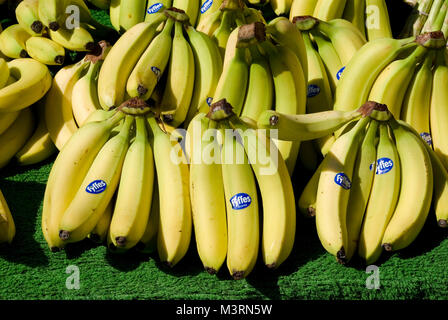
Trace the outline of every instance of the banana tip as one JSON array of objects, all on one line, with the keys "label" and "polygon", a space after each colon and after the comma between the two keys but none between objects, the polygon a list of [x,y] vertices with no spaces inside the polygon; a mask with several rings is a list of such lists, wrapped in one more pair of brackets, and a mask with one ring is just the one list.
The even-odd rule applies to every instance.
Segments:
[{"label": "banana tip", "polygon": [[127,241],[126,237],[120,236],[115,238],[117,245],[117,247],[123,247],[125,246]]},{"label": "banana tip", "polygon": [[384,249],[385,250],[389,252],[392,251],[392,245],[388,243],[385,243],[382,245]]},{"label": "banana tip", "polygon": [[43,25],[41,21],[34,21],[31,26],[31,28],[35,33],[39,34],[41,33],[43,29]]},{"label": "banana tip", "polygon": [[277,267],[277,266],[276,262],[272,262],[274,263],[268,264],[265,266],[269,269],[276,269]]},{"label": "banana tip", "polygon": [[339,264],[345,265],[347,262],[347,258],[346,253],[344,248],[342,247],[337,253],[336,257]]},{"label": "banana tip", "polygon": [[64,230],[60,230],[59,233],[60,240],[61,238],[64,241],[68,240],[70,238],[70,234],[69,232]]},{"label": "banana tip", "polygon": [[59,30],[60,26],[58,22],[53,22],[49,23],[49,26],[50,30],[55,31]]},{"label": "banana tip", "polygon": [[218,272],[217,271],[215,268],[209,267],[205,267],[206,272],[212,275],[214,275]]},{"label": "banana tip", "polygon": [[439,227],[446,228],[448,225],[447,220],[442,219],[441,218],[438,222]]},{"label": "banana tip", "polygon": [[234,280],[240,280],[244,278],[244,271],[233,271],[232,276]]},{"label": "banana tip", "polygon": [[51,252],[54,253],[61,251],[61,248],[54,246],[50,248]]},{"label": "banana tip", "polygon": [[277,125],[279,121],[279,117],[277,115],[273,115],[269,118],[269,122],[271,126],[273,126]]}]

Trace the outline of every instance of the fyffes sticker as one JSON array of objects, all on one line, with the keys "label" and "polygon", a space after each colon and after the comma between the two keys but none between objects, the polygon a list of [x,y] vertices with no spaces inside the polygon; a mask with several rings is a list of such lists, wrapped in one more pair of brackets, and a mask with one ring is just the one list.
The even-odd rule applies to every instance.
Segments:
[{"label": "fyffes sticker", "polygon": [[154,66],[152,66],[151,69],[156,76],[158,80],[160,79],[161,75],[161,70],[158,68]]},{"label": "fyffes sticker", "polygon": [[92,182],[86,187],[86,192],[92,194],[100,194],[105,191],[107,187],[107,183],[105,181],[101,180],[96,180]]},{"label": "fyffes sticker", "polygon": [[201,14],[203,14],[212,6],[213,2],[213,0],[206,0],[202,5],[200,10]]},{"label": "fyffes sticker", "polygon": [[340,80],[344,71],[346,67],[345,66],[341,68],[338,72],[336,76],[337,76],[337,80]]},{"label": "fyffes sticker", "polygon": [[345,189],[350,189],[352,184],[349,178],[346,174],[341,172],[336,174],[334,180],[335,183]]},{"label": "fyffes sticker", "polygon": [[230,199],[230,202],[233,210],[241,210],[246,208],[249,207],[252,201],[251,197],[248,194],[244,193],[239,193],[235,195]]},{"label": "fyffes sticker", "polygon": [[321,91],[319,86],[315,85],[308,85],[307,96],[309,98],[317,96],[320,92]]},{"label": "fyffes sticker", "polygon": [[212,97],[208,97],[206,100],[206,103],[210,106],[211,106],[213,98]]},{"label": "fyffes sticker", "polygon": [[421,138],[430,146],[432,146],[433,145],[432,140],[431,134],[430,133],[422,132],[424,133],[420,133]]},{"label": "fyffes sticker", "polygon": [[[376,173],[374,174],[379,175],[384,174],[392,170],[394,164],[392,160],[388,158],[381,158],[377,160],[376,169]],[[371,163],[370,170],[372,170],[373,165]]]},{"label": "fyffes sticker", "polygon": [[147,13],[149,14],[153,14],[159,11],[163,6],[163,4],[161,3],[156,3],[152,5],[148,8]]}]

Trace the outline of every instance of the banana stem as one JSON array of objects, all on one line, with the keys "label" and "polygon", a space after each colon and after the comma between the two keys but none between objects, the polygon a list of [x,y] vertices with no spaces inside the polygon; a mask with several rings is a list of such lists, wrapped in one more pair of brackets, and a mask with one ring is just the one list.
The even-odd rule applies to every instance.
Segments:
[{"label": "banana stem", "polygon": [[[448,34],[448,10],[446,10],[443,22],[441,29],[441,30],[444,35],[445,39],[447,38]],[[448,8],[448,0],[446,0],[444,5]]]},{"label": "banana stem", "polygon": [[447,11],[448,5],[448,1],[446,0],[445,0],[442,5],[438,14],[437,15],[435,20],[430,28],[429,32],[430,31],[440,31],[444,23],[445,18]]},{"label": "banana stem", "polygon": [[434,0],[433,4],[432,4],[430,12],[425,24],[424,25],[422,30],[423,32],[427,32],[434,31],[430,29],[434,26],[434,24],[437,18],[438,13],[439,13],[444,0]]},{"label": "banana stem", "polygon": [[429,11],[431,7],[433,0],[421,0],[419,3],[418,9],[419,13],[419,16],[414,24],[413,29],[413,35],[416,36],[420,34],[425,23],[428,17]]}]

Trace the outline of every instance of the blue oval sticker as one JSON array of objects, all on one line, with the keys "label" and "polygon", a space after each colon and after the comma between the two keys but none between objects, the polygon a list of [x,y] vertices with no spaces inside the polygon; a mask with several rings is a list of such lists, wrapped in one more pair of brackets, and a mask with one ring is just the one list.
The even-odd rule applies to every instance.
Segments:
[{"label": "blue oval sticker", "polygon": [[156,75],[157,79],[159,80],[161,76],[161,70],[158,68],[154,66],[151,67],[152,72]]},{"label": "blue oval sticker", "polygon": [[161,3],[156,3],[152,5],[148,8],[147,12],[148,14],[152,14],[158,12],[163,6],[163,4]]},{"label": "blue oval sticker", "polygon": [[206,103],[210,106],[211,106],[213,98],[212,97],[208,97],[206,100]]},{"label": "blue oval sticker", "polygon": [[105,181],[101,180],[96,180],[92,182],[86,187],[86,192],[92,194],[100,194],[105,191],[107,187],[107,183]]},{"label": "blue oval sticker", "polygon": [[341,68],[338,72],[336,76],[337,76],[337,80],[340,80],[342,76],[342,74],[344,71],[346,67],[345,66]]},{"label": "blue oval sticker", "polygon": [[379,175],[384,174],[392,170],[394,164],[392,160],[388,158],[381,158],[377,160],[376,169],[376,175]]},{"label": "blue oval sticker", "polygon": [[432,146],[433,145],[432,140],[431,134],[430,133],[422,132],[424,133],[420,133],[421,138],[430,146]]},{"label": "blue oval sticker", "polygon": [[319,86],[315,85],[308,85],[307,96],[309,98],[317,96],[320,92],[321,91]]},{"label": "blue oval sticker", "polygon": [[230,199],[230,201],[231,205],[234,210],[241,210],[245,208],[249,207],[252,201],[251,197],[248,194],[244,193],[239,193],[235,195]]},{"label": "blue oval sticker", "polygon": [[334,180],[335,183],[345,189],[351,189],[351,186],[352,184],[349,178],[346,174],[341,172],[336,174]]},{"label": "blue oval sticker", "polygon": [[212,6],[213,2],[213,0],[206,0],[202,5],[200,10],[201,14],[203,14]]}]

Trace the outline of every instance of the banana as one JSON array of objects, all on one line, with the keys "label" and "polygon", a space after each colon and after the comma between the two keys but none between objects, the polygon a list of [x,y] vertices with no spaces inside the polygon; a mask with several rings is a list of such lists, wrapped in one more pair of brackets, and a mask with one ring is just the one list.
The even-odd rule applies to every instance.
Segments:
[{"label": "banana", "polygon": [[272,109],[274,97],[274,84],[268,60],[260,53],[257,47],[253,46],[249,48],[251,55],[251,61],[249,73],[249,81],[245,101],[242,110],[241,117],[246,117],[256,121],[258,118],[261,112]]},{"label": "banana", "polygon": [[17,163],[22,166],[36,164],[41,162],[47,159],[58,151],[52,140],[48,131],[45,119],[45,112],[44,105],[41,100],[37,105],[37,127],[34,131],[32,135],[27,141],[25,145],[19,150],[15,156]]},{"label": "banana", "polygon": [[1,147],[0,160],[0,168],[4,167],[13,159],[15,154],[24,146],[27,141],[31,136],[35,127],[35,119],[29,107],[20,111],[20,113],[17,118],[14,122],[4,133],[0,135],[0,143]]},{"label": "banana", "polygon": [[136,64],[127,80],[126,89],[127,94],[131,97],[138,97],[144,100],[148,100],[166,68],[170,59],[170,55],[172,48],[172,30],[175,24],[174,20],[170,18],[167,21],[161,33],[155,36]]},{"label": "banana", "polygon": [[289,12],[291,8],[293,0],[269,0],[269,4],[270,3],[273,10],[277,16],[283,15],[287,15]]},{"label": "banana", "polygon": [[344,10],[346,4],[346,0],[338,0],[334,1],[322,0],[318,0],[313,13],[312,16],[324,21],[329,21],[335,19],[342,18]]},{"label": "banana", "polygon": [[433,81],[432,64],[433,66],[434,55],[430,52],[425,59],[413,77],[405,95],[402,107],[400,120],[402,119],[411,125],[418,131],[422,138],[432,145],[432,141],[430,131],[430,112],[431,96]]},{"label": "banana", "polygon": [[[445,229],[448,225],[447,223],[448,219],[448,197],[448,173],[439,157],[436,154],[429,144],[426,143],[425,146],[428,153],[430,157],[432,166],[434,183],[433,192],[433,197],[432,201],[436,219],[439,226]],[[414,134],[414,135],[419,136],[419,134],[414,128],[404,121],[400,120],[396,120],[399,124]]]},{"label": "banana", "polygon": [[327,155],[324,165],[321,169],[318,185],[316,201],[316,226],[319,238],[324,248],[331,254],[336,257],[337,261],[342,264],[347,263],[347,255],[348,241],[346,221],[347,215],[347,206],[350,194],[351,184],[357,152],[365,134],[365,127],[370,122],[370,117],[363,117],[357,123],[354,128],[338,138]]},{"label": "banana", "polygon": [[379,74],[372,87],[368,99],[370,101],[375,101],[387,105],[389,110],[396,119],[400,117],[403,100],[410,82],[418,63],[422,60],[427,53],[427,49],[422,46],[418,46],[407,58],[397,60],[391,63]]},{"label": "banana", "polygon": [[290,21],[293,21],[293,18],[297,16],[313,16],[315,8],[318,2],[318,0],[293,0],[292,3],[289,14],[289,17]]},{"label": "banana", "polygon": [[48,245],[53,252],[65,246],[59,235],[59,223],[62,216],[80,187],[83,180],[97,155],[106,142],[108,141],[112,130],[116,125],[125,116],[121,112],[103,121],[96,121],[88,123],[79,129],[67,142],[64,147],[59,153],[51,169],[45,190],[42,215],[42,231]]},{"label": "banana", "polygon": [[400,193],[400,189],[404,186],[399,179],[406,179],[401,172],[401,164],[397,149],[388,125],[382,122],[379,127],[379,134],[380,136],[377,149],[377,154],[376,169],[372,184],[370,197],[367,205],[359,238],[358,249],[359,256],[365,260],[367,264],[374,263],[379,257],[382,251],[381,242],[387,226],[394,212],[398,199]]},{"label": "banana", "polygon": [[278,129],[278,140],[296,141],[294,140],[302,141],[318,139],[329,135],[353,120],[361,117],[361,109],[356,109],[358,110],[344,112],[332,110],[308,114],[299,114],[295,115],[285,114],[274,111],[266,111],[261,114],[257,122],[258,129]]},{"label": "banana", "polygon": [[[169,134],[163,132],[154,118],[148,118],[148,123],[151,129],[150,139],[154,154],[155,165],[157,176],[159,195],[159,223],[157,245],[160,260],[173,268],[185,255],[190,245],[192,227],[192,223],[190,197],[189,188],[189,175],[188,166],[184,161],[184,155],[176,141],[174,146]],[[176,145],[182,154],[180,159],[173,159],[173,148],[176,149]],[[176,202],[171,200],[176,198]]]},{"label": "banana", "polygon": [[0,243],[7,243],[11,244],[16,234],[16,230],[14,220],[9,207],[3,194],[0,189]]},{"label": "banana", "polygon": [[6,56],[13,59],[22,58],[26,58],[28,54],[26,50],[26,42],[31,36],[21,25],[17,24],[13,24],[5,29],[0,33],[0,51]]},{"label": "banana", "polygon": [[[389,251],[402,249],[408,246],[416,238],[423,226],[430,210],[434,184],[433,173],[430,156],[426,150],[424,143],[420,138],[407,130],[391,119],[390,126],[392,127],[400,160],[401,174],[401,186],[399,198],[393,215],[384,233],[382,240],[382,244],[385,250]],[[413,156],[409,157],[411,151]]]},{"label": "banana", "polygon": [[216,11],[208,15],[202,19],[201,20],[197,25],[196,30],[204,33],[208,35],[208,36],[212,36],[216,29],[220,26],[223,14],[223,10],[216,10]]},{"label": "banana", "polygon": [[159,207],[160,209],[159,201],[159,197],[157,177],[155,175],[154,179],[153,192],[151,204],[151,209],[149,215],[148,222],[144,233],[142,237],[136,247],[140,251],[146,253],[154,253],[157,249],[157,235],[159,223]]},{"label": "banana", "polygon": [[276,42],[281,45],[286,46],[290,49],[296,54],[299,59],[306,79],[308,78],[308,71],[307,52],[305,46],[304,40],[302,34],[298,28],[285,17],[277,17],[270,21],[266,26],[266,33],[270,35],[274,40]]},{"label": "banana", "polygon": [[120,6],[119,19],[120,27],[120,31],[124,32],[131,28],[135,25],[144,21],[145,17],[146,9],[147,7],[146,0],[135,0],[130,2],[122,1],[122,4]]},{"label": "banana", "polygon": [[228,241],[227,250],[227,268],[231,275],[235,279],[242,279],[248,276],[254,267],[258,256],[259,244],[259,209],[256,179],[247,158],[244,148],[237,140],[232,130],[227,126],[221,128],[227,130],[223,137],[223,144],[221,154],[222,172],[226,204],[227,218]]},{"label": "banana", "polygon": [[112,199],[108,205],[105,210],[94,229],[91,232],[88,236],[89,239],[96,243],[103,243],[106,241],[111,221],[115,203],[116,202]]},{"label": "banana", "polygon": [[365,13],[366,5],[366,1],[352,0],[346,0],[346,3],[342,17],[344,19],[352,23],[363,35],[366,39],[366,22]]},{"label": "banana", "polygon": [[334,102],[334,110],[347,111],[352,110],[365,103],[368,99],[371,88],[379,73],[397,57],[402,51],[415,46],[414,39],[404,39],[400,40],[389,38],[384,38],[375,40],[369,42],[358,51],[347,65],[338,83],[337,89],[335,93]]},{"label": "banana", "polygon": [[111,0],[110,2],[109,11],[109,15],[111,24],[116,31],[119,32],[121,31],[120,26],[120,14],[121,0]]},{"label": "banana", "polygon": [[348,246],[346,252],[347,260],[351,259],[357,250],[360,233],[366,208],[368,203],[376,170],[377,154],[378,133],[379,122],[372,120],[368,128],[364,139],[357,153],[353,174],[352,185],[347,208],[347,221],[346,219],[347,228]]},{"label": "banana", "polygon": [[168,124],[172,126],[177,127],[183,123],[187,116],[192,99],[195,80],[195,61],[193,51],[189,43],[184,35],[184,25],[180,22],[175,22],[175,31],[172,43],[172,47],[168,70],[167,81],[165,85],[163,96],[160,104],[161,110],[171,110],[173,111],[163,112],[164,116],[168,116],[169,120]]},{"label": "banana", "polygon": [[65,58],[65,49],[61,45],[54,41],[50,39],[43,37],[33,36],[28,39],[25,44],[29,56],[34,59],[44,64],[49,65],[63,65]]},{"label": "banana", "polygon": [[214,102],[226,99],[229,104],[232,105],[236,114],[240,115],[244,104],[248,82],[249,76],[249,65],[246,56],[247,47],[237,47],[234,55],[230,60],[227,65],[224,63],[223,71],[218,82],[213,99]]},{"label": "banana", "polygon": [[56,31],[61,27],[60,24],[61,17],[65,14],[66,4],[66,0],[39,0],[38,7],[38,15],[41,22],[47,27],[51,30]]},{"label": "banana", "polygon": [[[7,85],[10,76],[10,72],[9,70],[8,65],[5,59],[1,58],[0,59],[0,89],[1,89]],[[0,127],[1,129],[1,125]]]},{"label": "banana", "polygon": [[15,121],[19,115],[20,113],[20,111],[14,111],[16,112],[1,113],[0,116],[0,135],[4,133]]},{"label": "banana", "polygon": [[117,188],[122,170],[123,163],[130,143],[131,127],[134,122],[134,116],[126,116],[125,123],[119,134],[111,138],[103,146],[95,158],[87,172],[79,188],[67,208],[64,212],[59,223],[59,236],[64,243],[77,242],[85,239],[90,232],[94,229],[112,198]]},{"label": "banana", "polygon": [[196,244],[199,256],[206,271],[211,274],[216,274],[220,269],[226,258],[227,252],[227,237],[226,206],[224,190],[222,170],[220,161],[221,157],[220,151],[221,147],[217,141],[218,137],[211,131],[217,125],[207,117],[202,117],[200,121],[196,121],[192,122],[191,136],[188,138],[192,140],[192,151],[190,151],[190,188],[192,215]]},{"label": "banana", "polygon": [[15,10],[15,14],[17,21],[29,34],[35,36],[41,36],[44,30],[44,26],[39,19],[38,10],[39,0],[25,0],[20,2],[17,6]]},{"label": "banana", "polygon": [[61,150],[70,137],[77,131],[78,127],[73,116],[72,106],[71,102],[73,87],[82,75],[82,73],[87,67],[89,62],[84,60],[84,59],[75,64],[64,67],[55,74],[51,88],[45,98],[45,118],[48,130],[52,139],[58,150]]},{"label": "banana", "polygon": [[340,58],[342,65],[348,65],[347,64],[358,50],[363,47],[366,42],[364,38],[360,34],[359,30],[353,27],[347,27],[346,25],[342,25],[338,23],[340,21],[344,19],[336,19],[334,20],[330,20],[329,22],[321,21],[317,24],[317,29],[326,35],[331,41],[337,53]]},{"label": "banana", "polygon": [[202,0],[200,5],[199,12],[196,23],[196,26],[199,26],[202,21],[212,14],[218,11],[220,7],[223,2],[223,0],[211,0],[213,1],[207,0]]},{"label": "banana", "polygon": [[235,23],[236,16],[236,12],[232,11],[227,11],[227,10],[223,12],[221,22],[212,35],[213,40],[217,43],[221,56],[224,57],[226,49],[227,43],[233,28],[233,24]]},{"label": "banana", "polygon": [[385,0],[365,0],[366,20],[366,24],[365,22],[367,37],[369,41],[380,38],[393,38],[390,22],[387,5]]},{"label": "banana", "polygon": [[254,130],[237,118],[233,117],[229,120],[233,127],[239,130],[248,159],[254,172],[261,195],[263,212],[263,221],[261,246],[263,261],[268,268],[278,268],[287,258],[290,254],[294,245],[296,224],[296,210],[294,193],[292,184],[287,166],[280,153],[273,141],[266,137],[262,130]]},{"label": "banana", "polygon": [[50,89],[52,78],[47,66],[35,60],[27,58],[15,59],[7,63],[10,72],[10,76],[18,80],[0,90],[0,112],[11,112],[20,110],[30,106],[41,99],[47,92]]},{"label": "banana", "polygon": [[135,246],[140,240],[144,234],[150,213],[153,187],[154,177],[154,164],[152,149],[148,139],[146,125],[146,121],[144,117],[140,116],[136,118],[136,138],[131,144],[124,160],[117,196],[115,207],[110,225],[109,236],[112,244],[120,249],[129,249]]},{"label": "banana", "polygon": [[306,109],[307,113],[312,113],[326,111],[332,109],[333,103],[332,88],[331,90],[329,77],[326,70],[320,54],[315,49],[308,33],[304,32],[303,36],[307,53],[308,69]]},{"label": "banana", "polygon": [[[296,55],[289,49],[283,46],[275,46],[271,43],[267,41],[261,44],[266,51],[273,78],[275,99],[274,102],[275,110],[281,113],[294,115],[306,113],[306,82],[300,62]],[[281,154],[287,165],[290,175],[293,172],[299,152],[300,144],[298,141],[282,141],[274,140]]]},{"label": "banana", "polygon": [[448,114],[446,108],[448,102],[448,98],[446,90],[442,89],[442,85],[448,78],[448,65],[446,64],[444,56],[445,54],[441,52],[438,55],[435,67],[433,73],[433,85],[431,93],[430,116],[430,125],[433,148],[446,168],[448,168],[448,145],[445,141],[446,133],[446,127],[445,125]]},{"label": "banana", "polygon": [[340,59],[332,43],[320,34],[312,32],[313,37],[315,44],[316,42],[318,52],[325,70],[331,90],[331,108],[333,104],[333,97],[338,82],[344,69]]},{"label": "banana", "polygon": [[197,18],[200,11],[199,10],[200,1],[198,0],[193,1],[189,0],[173,0],[172,6],[175,8],[179,9],[184,11],[189,18],[189,21],[192,26],[196,25]]},{"label": "banana", "polygon": [[98,97],[97,86],[98,75],[103,62],[104,61],[91,61],[89,65],[87,73],[78,79],[72,88],[72,97],[71,101],[73,114],[75,120],[78,127],[81,127],[95,110],[101,109]]},{"label": "banana", "polygon": [[108,110],[113,107],[117,107],[124,101],[126,86],[129,76],[145,50],[155,35],[158,26],[166,17],[162,16],[152,24],[144,22],[136,25],[121,36],[117,42],[113,46],[104,61],[98,77],[98,95],[100,103],[104,110]]},{"label": "banana", "polygon": [[84,27],[81,24],[80,26],[72,29],[68,29],[64,26],[59,28],[57,31],[49,30],[49,35],[51,39],[63,47],[69,50],[79,52],[94,51],[96,44],[93,38],[91,33]]},{"label": "banana", "polygon": [[217,45],[213,41],[212,39],[202,32],[198,31],[193,27],[187,26],[186,28],[190,44],[194,54],[195,74],[194,89],[193,94],[184,126],[186,128],[195,115],[200,112],[207,113],[222,71],[223,65]]}]

